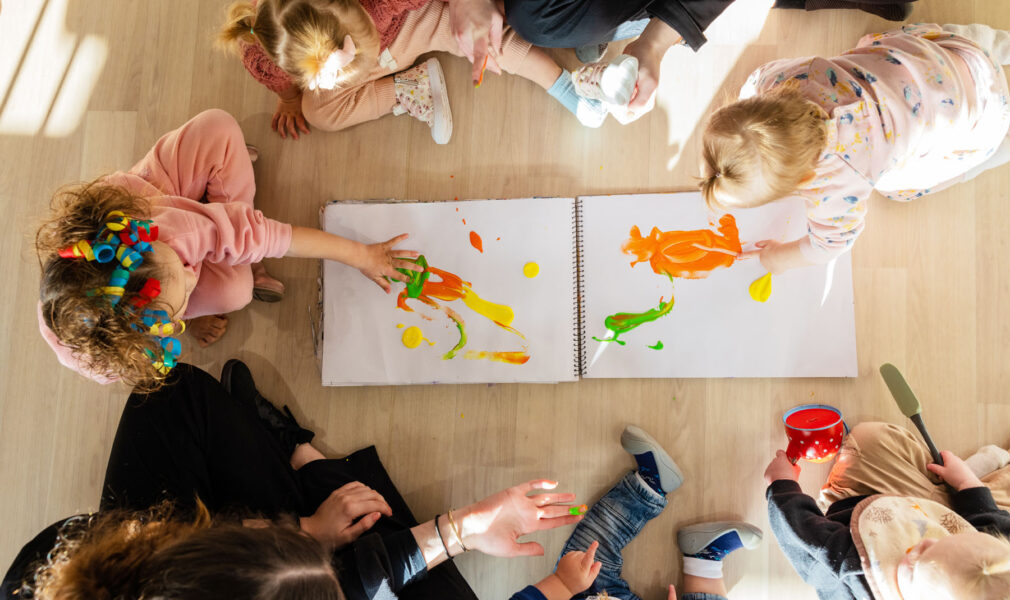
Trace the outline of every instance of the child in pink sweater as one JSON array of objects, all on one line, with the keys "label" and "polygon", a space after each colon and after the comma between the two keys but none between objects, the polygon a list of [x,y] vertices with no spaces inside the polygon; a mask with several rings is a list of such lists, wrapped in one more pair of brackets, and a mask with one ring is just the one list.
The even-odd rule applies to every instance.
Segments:
[{"label": "child in pink sweater", "polygon": [[[244,0],[232,4],[219,37],[221,44],[238,52],[251,76],[279,95],[280,101],[271,126],[284,137],[309,132],[308,124],[327,131],[335,131],[390,114],[409,114],[430,126],[436,143],[448,143],[453,127],[445,82],[439,62],[434,58],[408,69],[420,55],[434,50],[464,56],[451,31],[449,3],[438,0]],[[638,67],[636,58],[622,55],[612,63],[591,64],[574,73],[565,71],[541,49],[533,47],[507,27],[490,45],[487,69],[517,74],[536,83],[558,100],[586,126],[600,127],[611,109],[622,117],[635,89]]]},{"label": "child in pink sweater", "polygon": [[1001,65],[1010,64],[1010,34],[981,25],[909,25],[900,30],[864,37],[855,49],[835,58],[812,57],[774,61],[754,71],[741,94],[742,99],[715,112],[707,125],[703,141],[703,195],[713,209],[751,208],[795,193],[804,197],[807,206],[808,236],[788,243],[760,242],[755,252],[770,273],[828,261],[849,249],[862,230],[873,189],[894,200],[911,200],[973,177],[1010,159],[1008,84]]},{"label": "child in pink sweater", "polygon": [[155,386],[177,360],[181,345],[172,336],[190,324],[190,333],[203,346],[216,340],[226,329],[227,313],[244,308],[253,298],[276,302],[283,296],[283,285],[269,276],[259,264],[263,259],[289,256],[336,260],[355,267],[389,293],[390,284],[385,278],[406,281],[406,276],[395,269],[420,270],[415,264],[401,259],[417,257],[417,252],[393,249],[407,234],[369,246],[314,229],[294,226],[267,218],[253,206],[255,187],[251,157],[234,117],[220,110],[207,110],[161,138],[150,152],[128,172],[118,172],[89,183],[62,189],[53,200],[50,216],[37,233],[36,246],[42,269],[38,314],[40,331],[63,364],[102,383],[121,380],[131,384]]}]

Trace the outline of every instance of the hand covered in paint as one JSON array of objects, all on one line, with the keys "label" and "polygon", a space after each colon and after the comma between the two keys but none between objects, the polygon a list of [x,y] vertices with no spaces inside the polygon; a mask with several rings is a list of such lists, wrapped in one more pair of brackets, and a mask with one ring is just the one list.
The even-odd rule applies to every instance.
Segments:
[{"label": "hand covered in paint", "polygon": [[799,466],[791,463],[785,451],[778,450],[774,459],[769,463],[764,474],[766,484],[769,485],[775,481],[784,480],[798,481],[801,470]]},{"label": "hand covered in paint", "polygon": [[927,464],[927,469],[931,472],[939,476],[949,485],[957,491],[978,487],[983,487],[984,485],[967,464],[960,458],[956,455],[948,451],[943,451],[940,453],[944,464],[943,466],[933,463]]},{"label": "hand covered in paint", "polygon": [[300,518],[301,529],[318,541],[333,549],[342,547],[354,541],[375,524],[383,516],[392,517],[392,509],[379,493],[359,482],[351,482],[332,492],[312,516]]},{"label": "hand covered in paint", "polygon": [[299,140],[299,130],[303,133],[308,134],[310,130],[302,112],[301,104],[302,94],[300,90],[295,89],[290,95],[281,97],[271,122],[271,128],[286,139],[289,133],[295,140]]},{"label": "hand covered in paint", "polygon": [[408,276],[396,270],[403,269],[414,271],[423,271],[423,267],[403,259],[410,258],[416,258],[420,255],[417,251],[401,250],[395,250],[394,247],[408,238],[408,234],[404,233],[385,242],[373,244],[364,247],[364,255],[359,264],[355,264],[364,275],[382,288],[387,294],[391,292],[392,286],[386,278],[398,281],[405,282],[409,280]]},{"label": "hand covered in paint", "polygon": [[479,81],[486,59],[488,68],[499,75],[501,71],[496,59],[497,54],[501,47],[504,16],[499,10],[493,0],[453,0],[449,5],[451,30],[461,52],[472,64],[472,79],[475,84]]},{"label": "hand covered in paint", "polygon": [[469,550],[477,550],[493,556],[506,557],[544,555],[544,549],[539,543],[533,542],[520,543],[517,538],[533,532],[574,524],[581,520],[583,516],[570,514],[570,504],[575,498],[574,494],[546,493],[531,496],[527,495],[534,490],[554,490],[558,483],[547,480],[534,480],[501,491],[481,501],[452,513],[460,528],[464,546]]}]

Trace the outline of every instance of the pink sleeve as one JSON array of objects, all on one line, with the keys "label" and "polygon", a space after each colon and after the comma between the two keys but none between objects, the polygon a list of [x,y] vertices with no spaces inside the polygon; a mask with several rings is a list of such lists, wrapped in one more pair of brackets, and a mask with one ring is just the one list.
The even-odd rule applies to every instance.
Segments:
[{"label": "pink sleeve", "polygon": [[242,202],[218,203],[202,203],[178,197],[163,197],[154,200],[152,219],[159,226],[160,239],[175,250],[184,264],[193,266],[205,261],[231,265],[258,263],[265,258],[277,258],[285,256],[291,244],[292,226],[267,218],[261,212]]},{"label": "pink sleeve", "polygon": [[274,62],[258,44],[243,44],[241,49],[242,61],[244,66],[254,79],[272,91],[278,94],[288,89],[294,84],[289,75],[279,67]]},{"label": "pink sleeve", "polygon": [[42,310],[42,302],[37,303],[37,315],[40,333],[44,339],[56,355],[61,364],[102,385],[117,382],[118,378],[110,378],[103,375],[94,373],[90,371],[73,355],[73,351],[68,347],[61,344],[54,332],[46,325]]},{"label": "pink sleeve", "polygon": [[873,189],[871,184],[837,155],[832,154],[818,164],[816,178],[807,188],[799,190],[806,200],[808,224],[808,236],[801,248],[805,257],[815,263],[824,263],[848,250],[863,230],[869,199]]}]

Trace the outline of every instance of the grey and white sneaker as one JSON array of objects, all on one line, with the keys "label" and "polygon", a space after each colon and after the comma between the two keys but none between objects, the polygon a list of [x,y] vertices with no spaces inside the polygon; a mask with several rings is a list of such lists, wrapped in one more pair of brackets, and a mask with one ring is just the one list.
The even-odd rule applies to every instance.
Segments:
[{"label": "grey and white sneaker", "polygon": [[705,560],[720,560],[730,553],[739,548],[753,549],[759,545],[763,537],[761,529],[746,522],[734,521],[721,521],[702,523],[681,528],[677,533],[677,538],[679,549],[684,556],[699,558]]},{"label": "grey and white sneaker", "polygon": [[660,445],[657,441],[639,427],[628,425],[621,436],[622,447],[633,456],[638,464],[638,471],[641,476],[654,490],[663,495],[673,492],[681,486],[684,479],[683,474],[672,458]]}]

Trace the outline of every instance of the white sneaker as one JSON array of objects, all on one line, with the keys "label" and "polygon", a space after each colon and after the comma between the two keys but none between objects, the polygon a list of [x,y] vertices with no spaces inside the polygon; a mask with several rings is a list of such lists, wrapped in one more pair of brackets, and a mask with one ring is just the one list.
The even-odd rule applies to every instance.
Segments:
[{"label": "white sneaker", "polygon": [[638,60],[634,57],[622,54],[609,64],[603,63],[598,63],[586,65],[572,73],[572,79],[577,94],[585,98],[601,100],[607,103],[619,106],[626,106],[630,100],[638,78]]},{"label": "white sneaker", "polygon": [[672,458],[659,444],[655,439],[638,427],[628,425],[622,434],[621,439],[622,447],[636,458],[641,470],[644,461],[649,469],[658,473],[659,481],[664,494],[672,493],[682,485],[684,478],[683,474]]},{"label": "white sneaker", "polygon": [[763,537],[762,531],[757,527],[745,522],[722,521],[716,522],[701,523],[681,528],[677,533],[678,546],[684,556],[696,555],[704,551],[709,544],[728,533],[735,532],[744,548],[753,549],[759,545]]},{"label": "white sneaker", "polygon": [[394,90],[397,103],[393,110],[394,114],[408,114],[429,125],[433,139],[438,144],[445,144],[449,142],[453,130],[451,111],[444,76],[439,61],[433,57],[423,63],[394,75]]}]

